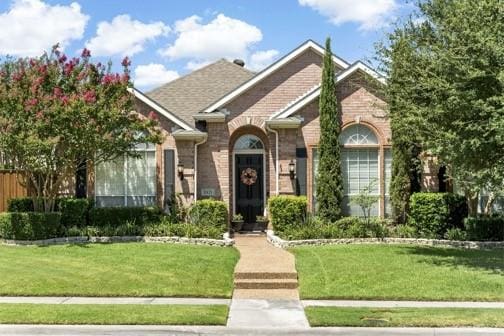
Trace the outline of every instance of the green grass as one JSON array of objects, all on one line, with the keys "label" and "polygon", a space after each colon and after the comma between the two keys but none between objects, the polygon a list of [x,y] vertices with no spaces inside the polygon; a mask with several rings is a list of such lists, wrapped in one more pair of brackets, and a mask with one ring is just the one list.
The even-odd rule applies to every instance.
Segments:
[{"label": "green grass", "polygon": [[225,305],[59,305],[37,304],[0,304],[0,323],[5,324],[76,324],[119,325],[124,324],[155,325],[225,325],[229,308]]},{"label": "green grass", "polygon": [[191,297],[230,297],[232,292],[234,267],[239,257],[236,249],[232,248],[186,245],[131,243],[121,244],[97,244],[52,246],[48,247],[0,246],[0,295],[31,296],[149,296],[170,297],[174,296]]},{"label": "green grass", "polygon": [[504,309],[477,309],[455,308],[392,308],[388,309],[382,308],[379,309],[375,308],[307,307],[305,311],[311,326],[317,327],[336,326],[375,327],[490,327],[504,327]]},{"label": "green grass", "polygon": [[359,245],[331,245],[333,246],[300,247],[290,250],[295,254],[300,286],[300,296],[305,299],[369,299],[384,300],[388,299],[407,300],[441,300],[500,301],[504,300],[504,249],[482,250],[475,250],[413,246]]}]

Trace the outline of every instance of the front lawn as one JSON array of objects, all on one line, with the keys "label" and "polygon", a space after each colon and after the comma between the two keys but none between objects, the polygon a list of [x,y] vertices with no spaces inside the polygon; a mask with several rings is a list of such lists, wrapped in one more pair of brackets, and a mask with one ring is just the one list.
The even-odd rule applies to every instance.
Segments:
[{"label": "front lawn", "polygon": [[311,326],[316,327],[341,326],[364,327],[504,327],[504,309],[477,309],[455,308],[367,308],[333,307],[307,307],[305,311]]},{"label": "front lawn", "polygon": [[234,248],[186,245],[131,243],[101,244],[69,245],[42,247],[0,246],[0,295],[29,296],[149,296],[170,297],[174,296],[187,297],[230,297],[232,292],[234,267],[239,258],[238,253]]},{"label": "front lawn", "polygon": [[300,286],[300,296],[305,299],[364,299],[387,300],[391,299],[404,300],[439,300],[500,301],[504,300],[504,249],[482,250],[474,250],[417,246],[357,245],[331,245],[333,246],[299,247],[290,250],[295,254]]},{"label": "front lawn", "polygon": [[210,325],[226,325],[228,310],[227,305],[65,305],[31,304],[0,304],[0,323],[5,324],[83,324],[106,325]]}]

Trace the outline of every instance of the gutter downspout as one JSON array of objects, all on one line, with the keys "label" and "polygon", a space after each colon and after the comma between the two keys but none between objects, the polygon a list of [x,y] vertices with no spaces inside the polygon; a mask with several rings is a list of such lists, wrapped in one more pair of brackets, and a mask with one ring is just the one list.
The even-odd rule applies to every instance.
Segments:
[{"label": "gutter downspout", "polygon": [[204,138],[202,141],[195,143],[194,148],[194,201],[197,201],[198,198],[197,193],[198,179],[197,181],[198,163],[197,165],[198,159],[198,146],[206,142],[207,140],[207,136],[206,134]]},{"label": "gutter downspout", "polygon": [[276,157],[275,164],[275,191],[276,195],[279,195],[279,138],[278,131],[275,130],[270,128],[268,124],[266,122],[266,129],[270,132],[274,133],[275,135],[275,159]]}]

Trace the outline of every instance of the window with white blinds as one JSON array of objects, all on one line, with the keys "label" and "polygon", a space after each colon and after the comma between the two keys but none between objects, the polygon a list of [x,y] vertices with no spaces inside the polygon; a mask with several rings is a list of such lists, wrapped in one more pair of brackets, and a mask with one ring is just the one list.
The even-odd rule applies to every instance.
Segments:
[{"label": "window with white blinds", "polygon": [[[345,214],[355,216],[362,216],[362,209],[358,206],[350,203],[351,196],[358,195],[365,187],[371,186],[371,193],[377,196],[380,196],[379,183],[379,158],[378,149],[374,148],[366,148],[350,149],[344,148],[341,153],[342,171],[344,186],[343,210]],[[376,202],[371,211],[372,216],[379,216],[379,202]]]},{"label": "window with white blinds", "polygon": [[156,170],[155,145],[151,144],[142,144],[135,148],[140,157],[121,157],[116,160],[102,163],[96,166],[95,191],[96,201],[96,205],[101,207],[118,206],[145,206],[154,205],[156,201]]}]

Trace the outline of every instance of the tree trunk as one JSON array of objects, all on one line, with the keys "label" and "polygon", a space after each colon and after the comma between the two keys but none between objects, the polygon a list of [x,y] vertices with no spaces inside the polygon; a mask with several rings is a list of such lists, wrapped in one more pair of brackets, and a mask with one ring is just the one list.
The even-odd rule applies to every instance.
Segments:
[{"label": "tree trunk", "polygon": [[492,215],[493,205],[496,199],[495,193],[493,192],[492,191],[489,195],[484,208],[484,214],[488,215]]},{"label": "tree trunk", "polygon": [[468,214],[470,217],[474,217],[477,216],[478,210],[478,193],[472,193],[466,192],[466,196],[468,207]]}]

